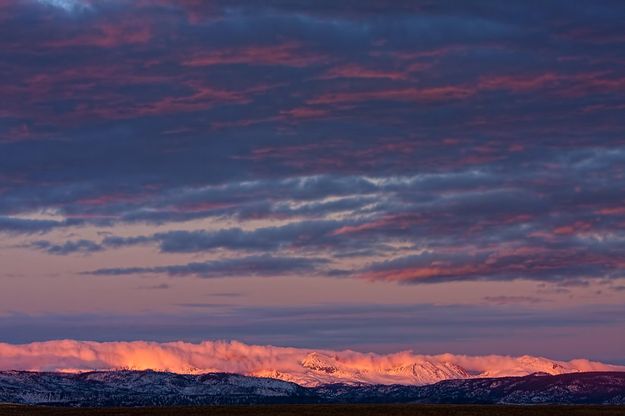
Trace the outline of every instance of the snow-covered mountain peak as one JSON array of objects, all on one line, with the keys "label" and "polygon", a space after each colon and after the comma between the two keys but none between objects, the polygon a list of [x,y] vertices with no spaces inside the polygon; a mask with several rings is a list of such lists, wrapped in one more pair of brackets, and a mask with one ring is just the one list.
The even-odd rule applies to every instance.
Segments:
[{"label": "snow-covered mountain peak", "polygon": [[272,376],[283,380],[295,382],[306,386],[335,383],[354,384],[366,383],[371,384],[405,384],[418,385],[429,384],[448,379],[466,378],[470,377],[469,373],[459,365],[443,361],[439,362],[422,358],[413,358],[408,361],[394,362],[386,362],[377,356],[353,357],[348,355],[343,359],[337,354],[329,354],[322,352],[309,352],[299,363],[301,367],[287,372],[275,372]]},{"label": "snow-covered mountain peak", "polygon": [[315,371],[322,372],[329,374],[337,373],[339,370],[337,361],[337,357],[332,357],[328,355],[316,352],[311,352],[302,360],[300,364],[305,368]]},{"label": "snow-covered mountain peak", "polygon": [[538,357],[525,355],[514,359],[514,361],[504,367],[489,369],[483,372],[478,376],[483,377],[519,376],[537,373],[543,373],[551,375],[555,375],[578,372],[582,371],[570,362],[561,362],[548,359],[543,357]]}]

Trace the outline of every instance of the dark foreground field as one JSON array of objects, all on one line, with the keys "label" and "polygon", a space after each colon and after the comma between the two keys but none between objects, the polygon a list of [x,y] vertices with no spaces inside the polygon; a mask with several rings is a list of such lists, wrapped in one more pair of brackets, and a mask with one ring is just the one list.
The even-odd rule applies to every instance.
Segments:
[{"label": "dark foreground field", "polygon": [[254,406],[200,407],[144,408],[130,408],[121,409],[115,408],[79,409],[15,406],[0,406],[0,416],[104,416],[251,416],[402,416],[519,416],[523,415],[568,416],[625,416],[625,406],[499,406],[489,405],[485,406],[475,405],[300,405]]}]

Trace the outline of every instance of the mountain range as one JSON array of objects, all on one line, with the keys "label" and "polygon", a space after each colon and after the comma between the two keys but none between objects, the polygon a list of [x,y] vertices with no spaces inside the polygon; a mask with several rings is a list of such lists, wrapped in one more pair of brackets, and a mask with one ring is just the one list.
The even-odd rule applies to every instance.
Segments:
[{"label": "mountain range", "polygon": [[66,340],[56,340],[22,345],[0,344],[0,370],[14,370],[79,373],[94,371],[135,370],[151,370],[181,374],[227,373],[269,378],[292,382],[305,387],[314,387],[327,384],[381,384],[426,385],[449,379],[468,379],[475,378],[521,376],[539,372],[554,375],[568,373],[604,371],[625,371],[625,367],[582,359],[560,361],[547,358],[527,355],[517,357],[497,355],[472,356],[455,354],[424,355],[406,351],[386,354],[366,353],[350,350],[334,351],[246,344],[235,341],[206,341],[199,343],[173,342],[163,343],[139,341],[127,342],[101,342]]},{"label": "mountain range", "polygon": [[453,362],[444,359],[424,356],[414,356],[407,360],[389,361],[388,363],[378,362],[372,363],[362,359],[356,360],[345,360],[340,355],[317,352],[310,352],[300,361],[288,371],[266,370],[256,371],[246,374],[261,377],[268,377],[296,383],[300,385],[310,387],[328,384],[342,383],[349,384],[387,384],[426,385],[445,380],[456,379],[468,379],[476,377],[522,376],[534,373],[544,373],[552,375],[581,372],[573,363],[556,361],[541,357],[523,356],[515,358],[505,365],[501,366],[490,366],[486,371],[472,372]]},{"label": "mountain range", "polygon": [[195,375],[148,371],[114,371],[74,373],[10,371],[0,372],[0,403],[86,407],[123,406],[154,406],[277,403],[436,403],[579,404],[625,404],[625,372],[590,372],[553,375],[538,373],[520,377],[475,378],[447,380],[425,386],[356,384],[325,384],[314,387],[304,387],[294,383],[275,379],[223,373]]}]

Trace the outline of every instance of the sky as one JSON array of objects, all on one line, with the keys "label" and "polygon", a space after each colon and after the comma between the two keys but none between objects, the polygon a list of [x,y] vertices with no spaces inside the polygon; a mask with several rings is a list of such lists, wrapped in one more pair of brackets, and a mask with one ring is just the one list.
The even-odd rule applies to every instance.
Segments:
[{"label": "sky", "polygon": [[265,1],[131,0],[0,0],[0,342],[16,344],[62,339],[98,341],[173,341],[234,340],[255,344],[386,353],[407,350],[422,354],[533,354],[568,360],[581,357],[625,364],[625,38],[625,2],[608,0],[496,1],[271,0]]}]

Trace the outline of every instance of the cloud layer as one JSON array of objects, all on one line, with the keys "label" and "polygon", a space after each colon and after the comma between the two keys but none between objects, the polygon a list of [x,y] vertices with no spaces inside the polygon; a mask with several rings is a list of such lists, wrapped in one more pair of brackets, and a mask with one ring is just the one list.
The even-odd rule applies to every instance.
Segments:
[{"label": "cloud layer", "polygon": [[[207,341],[197,344],[178,342],[167,343],[135,342],[120,342],[104,343],[65,340],[20,345],[0,344],[0,369],[7,370],[11,369],[41,371],[76,371],[126,369],[155,369],[183,373],[226,372],[276,377],[309,385],[327,382],[362,382],[390,384],[394,383],[415,384],[420,382],[439,381],[441,376],[434,370],[434,380],[427,379],[433,368],[438,367],[456,370],[456,365],[475,375],[499,377],[499,376],[524,375],[539,371],[555,374],[582,371],[625,371],[625,367],[611,365],[580,359],[567,362],[560,362],[538,357],[472,356],[445,354],[433,356],[417,355],[410,352],[403,352],[385,355],[360,353],[352,351],[321,351],[269,346],[249,345],[238,342]],[[453,376],[460,374],[449,372]]]},{"label": "cloud layer", "polygon": [[[131,245],[155,245],[160,252],[210,255],[219,250],[236,256],[293,256],[291,269],[298,269],[304,256],[323,257],[329,264],[326,274],[405,282],[528,279],[550,281],[623,278],[624,272],[623,200],[625,145],[620,119],[625,89],[620,25],[625,9],[619,2],[555,2],[537,7],[521,4],[502,6],[489,0],[458,6],[444,3],[363,1],[355,10],[322,2],[201,2],[166,0],[156,2],[40,0],[0,4],[2,94],[9,103],[0,113],[0,232],[22,235],[88,227],[113,228],[113,233],[130,224],[167,225],[170,230],[144,235],[114,235],[97,242],[83,235],[68,241],[33,240],[30,247],[55,255],[83,255]],[[110,266],[111,274],[144,272],[199,275],[196,262],[157,268],[142,263],[129,268]],[[176,224],[191,221],[235,221],[235,226],[195,230],[177,229]],[[53,212],[55,219],[32,217]],[[347,269],[339,262],[352,259]]]}]

